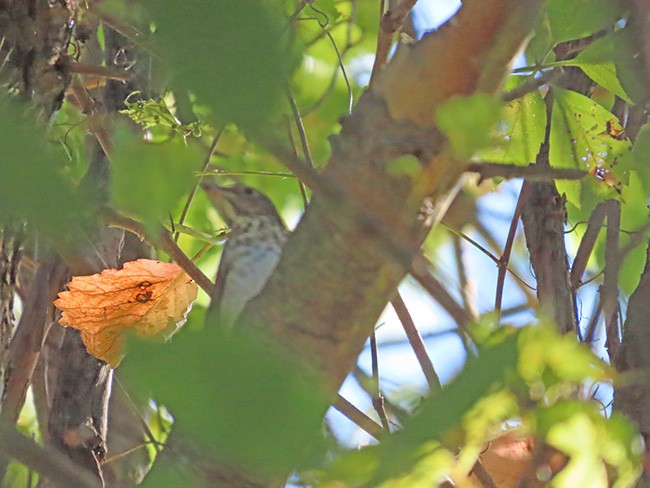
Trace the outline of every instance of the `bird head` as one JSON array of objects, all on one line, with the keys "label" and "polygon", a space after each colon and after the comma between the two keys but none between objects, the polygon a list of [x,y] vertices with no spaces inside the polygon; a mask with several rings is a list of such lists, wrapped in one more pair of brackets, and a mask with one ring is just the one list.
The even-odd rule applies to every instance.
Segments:
[{"label": "bird head", "polygon": [[237,183],[231,186],[221,186],[213,181],[206,179],[200,184],[228,226],[232,226],[243,220],[253,219],[257,217],[270,217],[276,219],[281,223],[281,219],[275,207],[268,197],[257,190],[247,186],[241,183]]}]

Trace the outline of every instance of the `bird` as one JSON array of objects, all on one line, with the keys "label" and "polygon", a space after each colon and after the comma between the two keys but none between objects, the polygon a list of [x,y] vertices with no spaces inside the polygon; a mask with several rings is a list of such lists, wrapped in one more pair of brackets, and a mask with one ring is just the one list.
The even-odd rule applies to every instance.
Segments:
[{"label": "bird", "polygon": [[261,292],[278,263],[282,253],[282,249],[289,235],[289,231],[270,199],[260,191],[238,182],[230,186],[222,186],[211,180],[205,178],[201,185],[205,193],[230,229],[229,234],[224,245],[215,280],[215,286],[206,316],[206,323],[217,323],[219,327],[228,330],[234,325],[247,303]]}]

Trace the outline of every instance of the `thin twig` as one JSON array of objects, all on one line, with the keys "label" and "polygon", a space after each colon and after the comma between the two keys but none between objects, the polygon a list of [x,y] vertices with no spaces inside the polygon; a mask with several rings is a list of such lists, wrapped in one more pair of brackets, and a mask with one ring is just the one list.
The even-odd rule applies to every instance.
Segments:
[{"label": "thin twig", "polygon": [[[196,173],[196,176],[245,176],[249,175],[264,176],[272,176],[284,178],[297,178],[297,176],[292,173],[286,172],[279,172],[255,170],[241,170],[237,171],[229,170],[217,169],[213,169],[215,170],[210,170]],[[296,154],[296,159],[299,159]]]},{"label": "thin twig", "polygon": [[313,2],[315,0],[300,0],[297,5],[293,13],[289,18],[289,23],[293,22],[309,3]]},{"label": "thin twig", "polygon": [[501,99],[506,102],[509,102],[522,97],[529,93],[536,91],[544,85],[555,82],[562,74],[560,69],[551,69],[550,70],[544,71],[537,77],[532,77],[528,80],[515,88],[502,94]]},{"label": "thin twig", "polygon": [[[368,374],[357,364],[351,372],[352,377],[355,379],[359,387],[370,397],[372,396],[372,377]],[[391,417],[391,424],[394,424],[406,418],[411,415],[404,409],[400,406],[393,403],[388,399],[384,397],[384,406],[386,411]],[[381,347],[383,348],[384,344],[382,341]],[[391,383],[387,379],[385,382]]]},{"label": "thin twig", "polygon": [[590,215],[586,230],[581,240],[572,265],[570,276],[572,290],[575,292],[581,284],[581,280],[594,247],[599,233],[603,225],[606,215],[606,207],[605,202],[599,202]]},{"label": "thin twig", "polygon": [[410,344],[415,354],[418,361],[431,391],[440,391],[442,387],[439,377],[427,352],[421,336],[399,292],[397,292],[391,302],[392,305],[403,327]]},{"label": "thin twig", "polygon": [[[2,71],[8,62],[14,49],[12,45],[7,51],[7,53],[5,57],[0,64],[0,72]],[[6,40],[7,39],[3,36],[0,40],[0,52],[4,46],[4,44]]]},{"label": "thin twig", "polygon": [[[515,272],[508,265],[508,272],[510,272],[519,288],[525,296],[528,304],[537,303],[537,298],[534,294],[535,288],[526,282]],[[475,229],[486,242],[496,253],[503,254],[503,250],[496,241],[485,226],[481,222],[479,219],[473,223]]]},{"label": "thin twig", "polygon": [[132,72],[126,71],[123,69],[119,69],[103,66],[93,65],[77,62],[68,61],[64,63],[68,72],[86,75],[91,75],[100,78],[122,81],[129,81],[133,80],[134,76]]},{"label": "thin twig", "polygon": [[[433,332],[426,333],[420,337],[425,341],[436,339],[449,335],[458,335],[458,328],[454,326],[446,329],[440,330]],[[393,347],[403,347],[409,344],[408,338],[401,338],[389,339],[384,339],[379,346],[382,350]],[[365,350],[370,346],[366,346]]]},{"label": "thin twig", "polygon": [[101,7],[98,6],[96,2],[87,2],[85,12],[92,14],[108,27],[126,38],[139,47],[148,54],[157,57],[159,61],[161,58],[155,55],[155,51],[151,45],[147,40],[145,35],[133,25],[128,23],[122,18],[111,15]]},{"label": "thin twig", "polygon": [[315,12],[322,16],[327,20],[323,24],[318,18],[314,18],[319,24],[330,41],[335,51],[342,74],[344,78],[348,93],[348,113],[351,113],[354,101],[354,98],[351,85],[344,65],[342,55],[330,31],[329,26],[330,22],[326,15],[321,11],[314,7],[314,5],[310,3],[309,7]]},{"label": "thin twig", "polygon": [[598,322],[599,322],[602,310],[602,300],[597,300],[594,307],[589,323],[586,328],[586,332],[583,341],[584,342],[591,345],[594,340],[597,326]]},{"label": "thin twig", "polygon": [[351,403],[339,394],[333,406],[337,410],[363,430],[378,440],[380,439],[385,432],[384,428],[358,409]]},{"label": "thin twig", "polygon": [[[290,144],[295,156],[298,157],[298,152],[296,142],[293,133],[290,120],[288,116],[286,116],[287,132]],[[307,208],[308,202],[305,186],[303,182],[298,179],[297,181],[303,202],[303,209]]]},{"label": "thin twig", "polygon": [[518,178],[525,178],[530,181],[574,180],[582,179],[589,174],[579,169],[567,168],[552,168],[531,164],[527,166],[489,162],[476,162],[468,165],[465,170],[468,172],[479,173],[481,180],[493,178],[503,178],[507,179]]},{"label": "thin twig", "polygon": [[[644,241],[646,232],[650,229],[650,220],[638,228],[637,230],[629,232],[631,234],[628,243],[619,250],[619,260],[623,261],[622,260],[639,245]],[[627,232],[622,230],[621,230],[621,232]]]},{"label": "thin twig", "polygon": [[[356,23],[355,24],[358,8],[358,4],[359,0],[352,0],[350,14],[346,22],[347,26],[345,46],[341,50],[341,59],[344,59],[347,53],[355,45],[352,41],[352,36]],[[303,111],[302,115],[305,117],[317,110],[327,98],[330,93],[334,90],[341,65],[339,64],[333,71],[327,87],[315,102],[307,109]],[[350,100],[347,107],[351,106]]]},{"label": "thin twig", "polygon": [[[313,168],[314,164],[307,136],[299,108],[289,86],[286,86],[286,95],[289,101],[291,107],[295,125],[300,138],[303,156],[309,165]],[[298,180],[300,190],[305,208],[307,207],[308,201],[305,186],[302,181]],[[294,149],[297,153],[293,139],[293,137],[291,137]],[[292,135],[291,130],[289,135]]]},{"label": "thin twig", "polygon": [[0,457],[6,460],[14,459],[31,469],[40,473],[43,478],[47,478],[57,486],[66,487],[74,487],[99,488],[103,486],[102,480],[82,466],[73,462],[70,458],[51,446],[46,449],[20,434],[12,427],[0,423]]},{"label": "thin twig", "polygon": [[383,396],[380,389],[378,356],[376,334],[374,329],[370,336],[371,363],[372,375],[372,381],[373,385],[372,392],[372,404],[381,421],[383,428],[387,430],[389,429],[389,425],[384,406]]},{"label": "thin twig", "polygon": [[520,191],[519,197],[517,201],[515,210],[513,214],[503,252],[499,260],[495,299],[495,311],[497,315],[497,320],[500,320],[503,294],[505,283],[505,279],[510,259],[511,253],[518,224],[525,200],[528,194],[529,184],[525,181]]},{"label": "thin twig", "polygon": [[[498,267],[500,260],[486,248],[470,237],[466,234],[450,226],[444,222],[440,222],[440,225],[444,227],[452,233],[460,237],[471,244],[493,261]],[[527,283],[514,271],[507,266],[507,271],[510,272],[513,277],[523,285],[529,289],[534,290],[535,288]]]},{"label": "thin twig", "polygon": [[299,108],[293,95],[289,87],[286,87],[286,95],[291,107],[295,125],[298,132],[301,144],[303,155],[308,164],[313,168],[314,164],[306,133]]},{"label": "thin twig", "polygon": [[428,261],[423,255],[419,255],[414,260],[410,273],[415,279],[446,311],[461,328],[465,328],[471,321],[471,317],[468,313],[456,300],[441,283],[437,280],[429,270],[430,266]]},{"label": "thin twig", "polygon": [[76,75],[71,83],[71,92],[87,118],[90,132],[94,135],[107,158],[112,154],[112,146],[109,133],[103,123],[102,114],[96,108],[96,104]]},{"label": "thin twig", "polygon": [[471,298],[470,283],[467,274],[463,257],[462,240],[457,236],[453,234],[452,239],[454,250],[454,254],[456,262],[456,266],[459,279],[460,290],[464,308],[474,319],[478,316],[473,306]]},{"label": "thin twig", "polygon": [[152,235],[143,225],[136,221],[122,215],[111,209],[105,209],[103,217],[108,226],[122,228],[131,232],[155,247],[158,247],[169,255],[204,291],[210,295],[213,293],[214,285],[210,279],[189,259],[177,245],[169,231],[160,226],[158,235]]},{"label": "thin twig", "polygon": [[386,64],[394,35],[402,25],[404,20],[415,4],[417,0],[402,0],[398,2],[392,2],[388,11],[384,12],[385,8],[384,1],[381,0],[380,11],[381,18],[378,32],[376,53],[369,85],[372,85],[382,67]]},{"label": "thin twig", "polygon": [[41,263],[37,267],[33,277],[27,298],[23,305],[23,312],[9,346],[9,353],[11,373],[5,385],[2,406],[0,413],[0,423],[13,426],[17,421],[24,404],[28,388],[31,382],[33,373],[39,358],[47,329],[47,311],[57,293],[66,281],[67,268],[60,264]]},{"label": "thin twig", "polygon": [[[138,422],[140,424],[147,439],[150,441],[157,453],[160,453],[161,450],[159,444],[160,444],[154,436],[145,420],[142,417],[141,413],[133,400],[126,389],[119,380],[119,379],[116,375],[114,379],[121,393],[125,397],[127,404],[133,415],[137,416]],[[108,462],[108,459],[105,461]]]},{"label": "thin twig", "polygon": [[476,480],[480,483],[482,488],[498,488],[494,480],[490,474],[483,465],[479,458],[475,463],[472,469],[471,473],[475,476]]},{"label": "thin twig", "polygon": [[369,81],[369,86],[371,87],[376,79],[377,74],[382,66],[384,66],[387,60],[394,32],[389,32],[384,29],[384,18],[386,14],[386,9],[385,0],[380,0],[379,5],[379,15],[380,23],[377,35],[377,40],[376,44],[375,57]]},{"label": "thin twig", "polygon": [[[206,172],[210,164],[213,155],[216,149],[218,143],[226,127],[222,127],[215,136],[206,156],[201,175]],[[178,224],[183,225],[188,213],[194,197],[199,187],[202,176],[199,176],[199,179],[191,191],[189,195],[179,218]],[[181,233],[176,232],[174,236],[174,241],[177,242]]]},{"label": "thin twig", "polygon": [[[208,233],[177,223],[174,226],[174,230],[181,234],[183,234],[206,243],[211,247],[212,246],[222,243],[224,239],[228,234],[229,230],[225,228],[215,233]],[[193,258],[192,261],[196,261],[197,258]]]},{"label": "thin twig", "polygon": [[603,284],[600,296],[607,334],[606,347],[611,362],[613,365],[621,344],[620,331],[618,319],[619,314],[618,291],[618,278],[621,260],[619,254],[620,212],[621,208],[619,200],[607,200],[607,225],[605,249],[605,263]]},{"label": "thin twig", "polygon": [[460,336],[467,353],[472,354],[472,346],[469,332],[467,327],[471,323],[472,318],[469,314],[455,299],[449,292],[429,271],[429,263],[423,255],[419,255],[414,259],[410,273],[429,295],[440,304],[456,323],[458,327],[458,332]]}]

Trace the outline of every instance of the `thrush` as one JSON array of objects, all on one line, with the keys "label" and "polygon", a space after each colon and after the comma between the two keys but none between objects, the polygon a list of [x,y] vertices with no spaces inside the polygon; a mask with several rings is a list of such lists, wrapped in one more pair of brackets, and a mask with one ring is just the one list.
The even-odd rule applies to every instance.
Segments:
[{"label": "thrush", "polygon": [[229,187],[221,186],[212,181],[203,181],[202,187],[231,231],[224,245],[216,276],[215,287],[206,318],[210,322],[217,322],[220,327],[229,328],[234,324],[248,302],[260,293],[278,263],[289,232],[272,202],[262,193],[241,183]]}]

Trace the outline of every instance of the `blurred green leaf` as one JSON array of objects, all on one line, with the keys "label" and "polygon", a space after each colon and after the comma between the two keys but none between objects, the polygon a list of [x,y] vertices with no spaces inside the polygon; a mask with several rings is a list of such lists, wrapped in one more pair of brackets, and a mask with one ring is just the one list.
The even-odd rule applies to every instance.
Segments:
[{"label": "blurred green leaf", "polygon": [[554,42],[556,43],[583,38],[595,33],[604,28],[611,26],[622,17],[624,10],[623,4],[617,0],[549,0],[547,8],[547,16]]},{"label": "blurred green leaf", "polygon": [[491,140],[491,132],[501,117],[502,109],[502,103],[492,96],[482,93],[477,93],[469,96],[457,96],[450,99],[438,108],[436,116],[437,124],[440,129],[449,139],[453,150],[457,157],[462,160],[468,160],[474,153],[490,144]]},{"label": "blurred green leaf", "polygon": [[133,391],[143,395],[151,395],[167,407],[175,418],[175,429],[190,436],[206,455],[244,466],[266,479],[289,472],[305,463],[321,429],[322,419],[328,404],[322,393],[317,375],[287,358],[285,353],[273,350],[268,343],[244,336],[220,334],[209,326],[199,331],[190,329],[176,335],[171,344],[163,346],[149,343],[128,342],[127,356],[119,372]]},{"label": "blurred green leaf", "polygon": [[0,96],[0,165],[0,225],[17,224],[26,220],[45,236],[55,239],[73,231],[79,225],[90,221],[89,217],[97,206],[97,202],[86,200],[75,190],[71,176],[65,174],[65,163],[67,159],[62,146],[49,142],[44,128],[26,113],[27,105],[21,104],[5,95]]},{"label": "blurred green leaf", "polygon": [[518,366],[519,374],[530,386],[533,399],[552,404],[559,398],[574,394],[584,381],[600,381],[612,379],[613,371],[603,362],[593,354],[587,346],[576,341],[574,337],[567,335],[560,335],[552,325],[541,325],[528,327],[521,331],[519,338],[519,344],[520,356]]},{"label": "blurred green leaf", "polygon": [[547,16],[542,16],[539,20],[534,32],[534,34],[526,47],[525,53],[526,59],[529,65],[541,65],[555,60],[555,54],[552,49],[554,44]]},{"label": "blurred green leaf", "polygon": [[622,60],[622,53],[626,52],[625,48],[620,45],[624,40],[627,45],[630,40],[629,30],[616,32],[595,41],[591,44],[575,58],[576,66],[578,66],[593,80],[614,93],[630,102],[630,98],[621,85],[617,75],[617,64]]},{"label": "blurred green leaf", "polygon": [[645,194],[650,196],[650,124],[645,123],[641,128],[637,136],[635,143],[630,152],[625,154],[619,161],[621,171],[626,172],[634,171],[639,177]]},{"label": "blurred green leaf", "polygon": [[62,107],[57,113],[52,125],[48,128],[48,132],[51,139],[58,142],[63,149],[67,157],[64,170],[66,175],[70,177],[76,185],[81,181],[89,166],[89,154],[87,142],[87,133],[85,123],[85,115],[70,103],[63,103]]},{"label": "blurred green leaf", "polygon": [[[480,152],[479,157],[487,161],[526,165],[534,162],[544,139],[546,122],[546,108],[541,94],[536,90],[513,101],[507,103],[503,111],[503,118],[497,126],[496,135],[496,147],[487,149]],[[511,76],[512,81],[507,88],[512,89],[524,82],[527,78],[519,76]]]},{"label": "blurred green leaf", "polygon": [[24,465],[14,461],[9,463],[2,487],[11,488],[34,488],[38,485],[39,479],[38,472],[32,471]]},{"label": "blurred green leaf", "polygon": [[214,116],[219,123],[233,122],[250,131],[268,131],[270,122],[278,113],[285,84],[295,64],[294,57],[287,40],[292,29],[287,25],[281,2],[274,0],[215,0],[211,2],[190,1],[181,3],[171,0],[143,0],[156,27],[154,38],[159,47],[159,55],[168,62],[175,76],[174,84],[188,88],[196,94],[201,101],[212,108]]},{"label": "blurred green leaf", "polygon": [[[632,235],[625,231],[620,233],[620,247],[627,246],[631,239],[637,239],[637,245],[625,257],[619,273],[619,285],[624,293],[631,294],[638,284],[644,265],[646,257],[646,244],[648,240],[648,230],[645,231],[645,237],[638,238],[636,234],[647,224],[650,213],[648,207],[648,189],[643,184],[637,171],[633,170],[628,173],[628,183],[622,188],[621,203],[621,230],[633,231]],[[603,260],[600,265],[605,265]]]},{"label": "blurred green leaf", "polygon": [[[610,419],[603,416],[595,403],[572,401],[564,401],[548,408],[540,409],[536,415],[536,422],[540,433],[550,445],[570,456],[568,464],[554,479],[553,486],[564,487],[583,486],[604,487],[613,486],[622,487],[631,486],[641,472],[641,461],[639,448],[640,440],[631,423],[621,415],[615,412]],[[607,473],[613,469],[615,473]]]},{"label": "blurred green leaf", "polygon": [[215,486],[209,484],[194,467],[193,463],[199,461],[195,459],[183,459],[184,462],[172,463],[166,460],[161,459],[155,463],[150,471],[145,477],[142,483],[138,485],[144,488],[169,488],[184,487],[201,488],[211,486]]},{"label": "blurred green leaf", "polygon": [[138,218],[147,224],[154,225],[168,218],[180,198],[199,182],[194,173],[202,164],[203,157],[197,147],[187,144],[179,137],[160,144],[148,144],[124,128],[118,128],[114,134],[115,150],[111,159],[113,171],[112,176],[112,200],[118,210]]},{"label": "blurred green leaf", "polygon": [[456,464],[456,460],[453,455],[449,450],[443,448],[432,442],[429,446],[422,446],[421,455],[418,461],[412,468],[409,473],[403,475],[398,478],[387,480],[379,485],[382,488],[429,488],[432,486],[438,486],[446,480],[451,468]]},{"label": "blurred green leaf", "polygon": [[[324,15],[329,23],[335,22],[343,13],[337,8],[338,0],[318,0],[309,3],[309,7],[314,7],[318,12],[322,12],[322,15]],[[313,16],[314,12],[313,9],[307,8],[306,13],[307,15],[312,14]]]}]

